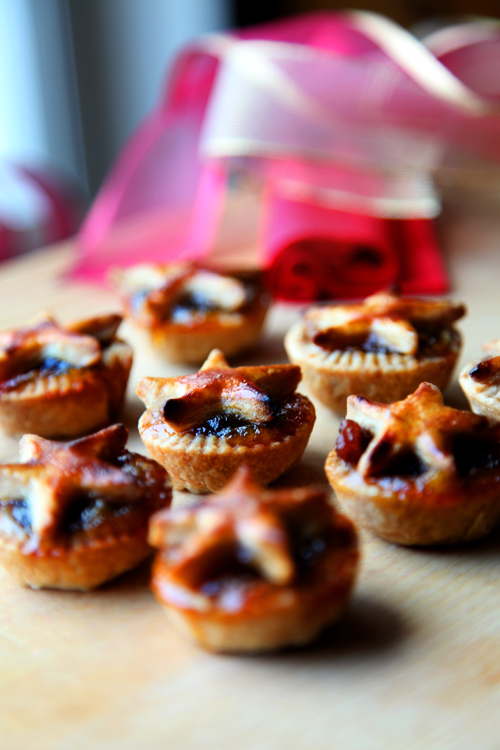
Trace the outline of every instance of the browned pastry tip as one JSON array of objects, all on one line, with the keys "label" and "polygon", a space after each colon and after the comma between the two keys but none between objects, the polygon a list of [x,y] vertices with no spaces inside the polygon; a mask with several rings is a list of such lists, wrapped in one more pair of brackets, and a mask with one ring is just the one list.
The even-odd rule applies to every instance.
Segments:
[{"label": "browned pastry tip", "polygon": [[483,345],[486,355],[483,360],[475,364],[469,363],[463,366],[459,376],[459,383],[468,401],[473,412],[500,421],[500,340],[493,340]]},{"label": "browned pastry tip", "polygon": [[142,264],[113,273],[113,282],[123,299],[127,315],[148,337],[156,351],[169,360],[191,364],[200,364],[214,348],[220,348],[228,356],[234,356],[253,346],[260,336],[271,297],[264,288],[262,274],[255,272],[216,271],[195,263],[166,264]]}]

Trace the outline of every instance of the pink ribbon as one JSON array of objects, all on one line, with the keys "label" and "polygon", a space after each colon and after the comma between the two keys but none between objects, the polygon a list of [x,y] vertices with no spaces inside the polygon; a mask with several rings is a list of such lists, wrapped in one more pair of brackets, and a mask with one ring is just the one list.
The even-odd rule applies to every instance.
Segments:
[{"label": "pink ribbon", "polygon": [[300,203],[269,195],[266,204],[266,213],[262,226],[262,265],[268,268],[269,285],[277,298],[287,301],[305,301],[327,299],[364,297],[376,290],[393,286],[403,294],[442,293],[447,289],[447,280],[443,262],[439,253],[432,223],[425,219],[389,220],[366,215],[336,211],[310,203]]},{"label": "pink ribbon", "polygon": [[440,210],[430,175],[441,167],[455,170],[466,159],[474,165],[500,161],[500,30],[496,24],[470,24],[436,33],[429,40],[429,49],[401,28],[374,13],[318,13],[241,31],[240,35],[204,37],[177,57],[161,102],[130,139],[107,178],[80,232],[74,274],[88,279],[101,280],[110,266],[134,264],[140,260],[165,261],[181,258],[208,258],[214,244],[225,199],[227,176],[233,165],[258,175],[267,187],[259,256],[277,294],[287,299],[323,296],[359,296],[394,282],[409,292],[442,292],[448,284],[430,221]]}]

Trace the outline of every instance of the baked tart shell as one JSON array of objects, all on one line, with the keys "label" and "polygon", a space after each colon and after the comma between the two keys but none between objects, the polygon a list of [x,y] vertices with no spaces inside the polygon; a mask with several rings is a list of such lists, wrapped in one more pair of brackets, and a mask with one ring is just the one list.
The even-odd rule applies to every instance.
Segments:
[{"label": "baked tart shell", "polygon": [[24,553],[21,546],[15,542],[0,537],[0,563],[14,580],[21,584],[35,589],[48,588],[85,591],[93,589],[127,571],[132,569],[151,555],[153,551],[147,542],[147,531],[144,529],[139,532],[96,540],[88,544],[68,547],[55,547],[46,551],[39,550],[29,553]]},{"label": "baked tart shell", "polygon": [[299,418],[294,429],[286,434],[263,442],[253,439],[233,445],[225,438],[214,435],[205,436],[174,432],[167,424],[160,413],[145,411],[138,423],[141,438],[152,457],[166,469],[170,476],[174,489],[200,494],[221,490],[239,466],[245,463],[251,468],[257,483],[268,485],[299,462],[307,445],[315,420],[314,405],[304,396],[298,394],[293,397],[296,403],[295,412]]},{"label": "baked tart shell", "polygon": [[284,344],[290,361],[301,367],[304,382],[312,394],[327,407],[340,415],[345,415],[347,397],[353,393],[385,404],[401,400],[411,393],[425,380],[444,390],[449,383],[460,349],[460,336],[454,328],[447,353],[438,356],[418,357],[403,354],[367,353],[355,350],[338,350],[330,352],[315,344],[308,338],[306,324],[300,320],[290,328],[285,337]]},{"label": "baked tart shell", "polygon": [[214,348],[222,350],[226,356],[231,357],[251,348],[259,339],[267,312],[267,306],[260,306],[253,311],[222,316],[220,320],[215,319],[194,325],[181,325],[173,323],[160,322],[150,327],[133,318],[133,321],[143,332],[149,336],[151,344],[156,353],[169,361],[197,365],[203,362]]},{"label": "baked tart shell", "polygon": [[132,351],[128,344],[118,341],[110,346],[103,356],[103,364],[96,368],[76,368],[62,374],[52,374],[35,378],[10,390],[0,390],[0,422],[4,430],[11,434],[31,433],[48,438],[71,438],[91,433],[115,421],[123,403],[132,360]]},{"label": "baked tart shell", "polygon": [[[307,644],[313,640],[328,626],[334,623],[345,610],[355,580],[359,556],[357,546],[354,541],[350,547],[334,548],[326,552],[314,578],[303,585],[277,587],[264,584],[260,593],[246,602],[242,609],[232,612],[222,610],[215,602],[210,609],[202,612],[179,606],[172,594],[172,583],[170,579],[168,566],[159,553],[153,567],[152,587],[156,597],[164,606],[170,619],[188,638],[210,651],[231,653],[262,652]],[[352,528],[350,521],[342,517],[341,522],[348,528]]]},{"label": "baked tart shell", "polygon": [[458,479],[452,480],[441,488],[433,488],[431,483],[424,485],[401,477],[365,480],[353,467],[338,456],[335,447],[326,460],[325,471],[341,507],[357,525],[370,530],[386,540],[403,545],[422,545],[445,544],[474,541],[487,536],[500,521],[500,489],[494,476],[489,481],[471,480],[467,483]]}]

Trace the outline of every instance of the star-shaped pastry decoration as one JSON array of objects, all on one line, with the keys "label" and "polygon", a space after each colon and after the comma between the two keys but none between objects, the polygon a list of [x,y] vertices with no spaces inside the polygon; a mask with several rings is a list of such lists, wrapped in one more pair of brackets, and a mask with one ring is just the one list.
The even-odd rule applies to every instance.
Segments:
[{"label": "star-shaped pastry decoration", "polygon": [[41,367],[52,367],[57,363],[64,363],[71,367],[82,368],[97,364],[101,359],[101,347],[112,340],[122,319],[119,315],[108,315],[83,321],[64,327],[57,324],[52,318],[44,316],[25,328],[0,333],[0,383],[6,383],[20,375],[32,372]]},{"label": "star-shaped pastry decoration", "polygon": [[116,271],[113,278],[117,287],[128,296],[135,297],[134,311],[145,319],[167,318],[172,307],[182,299],[191,299],[195,305],[225,312],[235,312],[247,302],[247,291],[244,283],[238,279],[228,275],[216,273],[192,263],[166,265],[140,264],[130,269]]},{"label": "star-shaped pastry decoration", "polygon": [[429,300],[405,298],[386,292],[382,292],[369,297],[361,304],[314,306],[306,315],[306,320],[312,331],[312,340],[317,345],[330,350],[358,347],[362,345],[395,353],[415,355],[418,351],[419,341],[418,327],[429,325],[447,326],[464,315],[465,307],[460,304],[444,300]]},{"label": "star-shaped pastry decoration", "polygon": [[356,423],[371,435],[371,439],[358,461],[356,470],[365,477],[378,477],[393,473],[392,469],[396,464],[413,456],[420,463],[427,478],[455,475],[457,470],[451,446],[455,437],[469,435],[479,439],[484,438],[490,423],[485,417],[444,406],[441,390],[429,383],[422,383],[415,392],[402,401],[387,405],[374,402],[359,396],[348,396],[346,419]]},{"label": "star-shaped pastry decoration", "polygon": [[24,435],[20,442],[20,464],[0,465],[0,504],[23,500],[28,504],[34,541],[50,542],[56,534],[67,507],[75,500],[81,500],[82,495],[112,503],[126,503],[138,500],[142,493],[137,475],[120,467],[117,460],[124,453],[128,435],[127,429],[121,423],[84,438],[66,443],[56,442],[32,435]]},{"label": "star-shaped pastry decoration", "polygon": [[169,379],[144,377],[139,381],[137,392],[149,411],[162,413],[165,420],[174,431],[182,432],[204,424],[214,416],[223,412],[250,422],[261,424],[271,421],[275,415],[275,402],[292,395],[301,379],[300,367],[293,365],[254,366],[231,368],[220,350],[213,350],[198,373]]},{"label": "star-shaped pastry decoration", "polygon": [[290,529],[294,529],[308,538],[318,536],[331,525],[331,511],[324,488],[313,487],[276,490],[265,490],[256,484],[248,467],[242,466],[219,495],[205,497],[194,506],[168,509],[155,514],[150,525],[149,543],[158,548],[168,550],[170,569],[180,584],[195,589],[217,559],[227,550],[233,550],[240,561],[255,568],[263,578],[275,585],[282,586],[290,584],[296,575],[296,565],[293,555]]}]

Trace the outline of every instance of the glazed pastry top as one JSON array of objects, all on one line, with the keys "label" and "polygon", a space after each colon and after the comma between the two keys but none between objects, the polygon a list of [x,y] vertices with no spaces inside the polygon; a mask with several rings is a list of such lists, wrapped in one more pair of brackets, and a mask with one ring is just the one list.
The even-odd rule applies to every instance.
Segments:
[{"label": "glazed pastry top", "polygon": [[362,303],[357,304],[314,306],[305,314],[305,321],[311,340],[317,345],[330,351],[357,348],[367,352],[380,352],[416,355],[420,350],[426,347],[435,346],[439,333],[465,314],[465,307],[461,304],[445,300],[428,300],[412,298],[402,298],[392,293],[382,292],[369,297]]},{"label": "glazed pastry top", "polygon": [[391,404],[380,404],[358,396],[349,396],[347,403],[347,415],[342,424],[336,448],[337,455],[349,464],[367,481],[388,478],[400,483],[417,483],[423,487],[431,484],[435,487],[493,470],[494,475],[500,474],[500,424],[492,422],[485,417],[445,406],[441,392],[432,384],[422,383],[415,392],[402,401]]},{"label": "glazed pastry top", "polygon": [[300,367],[293,365],[254,366],[231,368],[219,350],[214,349],[198,373],[169,379],[155,378],[142,378],[139,383],[137,393],[150,412],[159,413],[172,431],[178,433],[203,430],[208,433],[242,429],[247,424],[258,430],[258,426],[274,425],[279,417],[280,408],[294,397],[295,390],[301,378]]},{"label": "glazed pastry top", "polygon": [[227,608],[244,606],[245,598],[252,588],[265,582],[279,588],[296,584],[304,570],[312,567],[338,535],[338,545],[355,545],[355,534],[350,524],[335,523],[336,513],[328,501],[324,488],[313,487],[278,490],[265,490],[255,483],[248,467],[242,466],[220,495],[205,497],[194,506],[169,509],[155,514],[150,525],[149,543],[162,550],[172,584],[179,587],[177,594],[188,608],[203,610],[215,604]]},{"label": "glazed pastry top", "polygon": [[261,290],[257,275],[243,274],[239,276],[215,272],[198,266],[194,263],[166,265],[140,264],[114,274],[114,281],[117,287],[127,298],[130,309],[134,316],[148,326],[153,326],[160,321],[190,325],[200,322],[213,315],[231,315],[245,311],[256,298]]},{"label": "glazed pastry top", "polygon": [[122,320],[121,316],[112,314],[78,322],[64,327],[59,325],[51,317],[43,317],[28,327],[0,333],[0,390],[11,390],[39,376],[57,375],[72,370],[101,365],[103,351],[116,341],[116,332]]},{"label": "glazed pastry top", "polygon": [[20,442],[20,463],[0,465],[0,505],[10,510],[13,519],[19,521],[22,528],[29,526],[29,549],[35,549],[39,546],[50,545],[59,533],[72,506],[88,515],[87,524],[91,526],[96,520],[96,507],[109,504],[123,510],[146,498],[150,490],[163,496],[160,507],[168,502],[171,494],[167,472],[155,462],[125,450],[129,431],[118,423],[89,436],[67,443],[52,441],[33,435],[24,435]]}]

